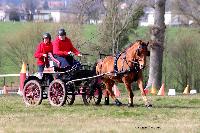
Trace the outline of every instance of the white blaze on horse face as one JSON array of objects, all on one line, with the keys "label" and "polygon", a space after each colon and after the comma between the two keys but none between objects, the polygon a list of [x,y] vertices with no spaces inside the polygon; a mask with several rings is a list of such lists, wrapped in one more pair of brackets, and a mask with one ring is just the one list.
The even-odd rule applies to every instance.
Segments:
[{"label": "white blaze on horse face", "polygon": [[144,69],[145,65],[145,59],[143,58],[139,58],[139,61],[138,59],[140,69]]},{"label": "white blaze on horse face", "polygon": [[142,50],[138,60],[140,69],[144,69],[146,65],[146,54],[144,54],[144,50]]}]

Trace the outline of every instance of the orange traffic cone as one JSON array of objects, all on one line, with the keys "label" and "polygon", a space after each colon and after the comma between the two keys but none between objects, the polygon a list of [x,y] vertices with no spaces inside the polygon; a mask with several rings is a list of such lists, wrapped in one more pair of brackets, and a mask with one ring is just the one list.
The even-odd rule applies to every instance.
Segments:
[{"label": "orange traffic cone", "polygon": [[163,83],[157,95],[162,96],[166,95],[165,94],[165,93],[164,90],[165,92],[164,84],[165,83]]},{"label": "orange traffic cone", "polygon": [[120,96],[120,92],[116,85],[114,83],[113,89],[115,96],[118,97]]},{"label": "orange traffic cone", "polygon": [[20,74],[20,87],[19,91],[18,91],[21,96],[23,90],[24,82],[26,78],[26,64],[23,62]]},{"label": "orange traffic cone", "polygon": [[8,93],[8,92],[5,85],[4,84],[3,93],[3,94],[7,95]]},{"label": "orange traffic cone", "polygon": [[189,94],[189,85],[187,85],[184,90],[183,94]]},{"label": "orange traffic cone", "polygon": [[153,83],[152,85],[151,92],[150,93],[154,95],[156,95],[157,92],[155,91],[157,91]]}]

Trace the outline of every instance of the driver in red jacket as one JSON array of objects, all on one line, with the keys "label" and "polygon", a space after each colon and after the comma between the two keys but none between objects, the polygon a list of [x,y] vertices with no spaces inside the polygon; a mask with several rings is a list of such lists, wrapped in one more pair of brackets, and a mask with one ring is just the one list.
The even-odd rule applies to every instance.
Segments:
[{"label": "driver in red jacket", "polygon": [[53,46],[51,42],[51,37],[50,33],[44,33],[42,37],[43,41],[39,43],[36,50],[34,55],[35,57],[36,59],[37,57],[38,73],[40,73],[41,75],[39,76],[41,76],[43,71],[45,66],[49,67],[47,66],[49,66],[48,58],[47,56],[50,51],[52,54],[53,50]]},{"label": "driver in red jacket", "polygon": [[72,53],[73,53],[78,56],[82,56],[78,50],[73,46],[71,41],[67,36],[66,38],[66,33],[65,29],[60,29],[58,32],[58,36],[56,38],[53,42],[53,52],[54,56],[60,63],[60,67],[62,68],[66,68],[71,65],[70,64],[67,59],[67,55],[68,56]]}]

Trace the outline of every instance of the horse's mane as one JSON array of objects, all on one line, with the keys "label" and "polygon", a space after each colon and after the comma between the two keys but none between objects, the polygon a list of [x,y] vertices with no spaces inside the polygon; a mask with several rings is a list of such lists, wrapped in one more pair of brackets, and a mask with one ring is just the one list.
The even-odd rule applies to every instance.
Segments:
[{"label": "horse's mane", "polygon": [[[140,40],[137,40],[133,43],[131,43],[126,47],[122,50],[123,51],[119,53],[120,55],[124,53],[126,53],[126,51],[136,43],[142,43],[144,41]],[[111,56],[113,57],[113,55],[108,55],[110,56],[107,56],[103,58],[102,59],[102,60]]]},{"label": "horse's mane", "polygon": [[144,41],[140,40],[136,40],[135,42],[128,45],[129,46],[125,48],[120,54],[124,53],[131,47],[136,43],[142,43]]}]

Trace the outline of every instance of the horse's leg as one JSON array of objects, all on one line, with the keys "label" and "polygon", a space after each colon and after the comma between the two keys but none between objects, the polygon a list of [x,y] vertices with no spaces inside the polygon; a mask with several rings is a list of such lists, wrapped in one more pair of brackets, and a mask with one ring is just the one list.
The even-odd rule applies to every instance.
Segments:
[{"label": "horse's leg", "polygon": [[123,81],[126,88],[128,92],[129,99],[128,103],[128,107],[133,107],[133,99],[134,95],[131,88],[131,83],[127,82],[125,78],[124,81]]},{"label": "horse's leg", "polygon": [[146,96],[146,93],[144,91],[143,81],[142,72],[139,72],[138,74],[138,78],[137,82],[138,86],[140,89],[142,97],[145,103],[146,107],[152,107],[152,106]]},{"label": "horse's leg", "polygon": [[106,86],[106,88],[109,93],[111,97],[115,102],[117,106],[120,106],[122,104],[115,96],[113,90],[112,92],[112,88],[114,84],[114,82],[112,81],[110,81],[105,84]]},{"label": "horse's leg", "polygon": [[109,105],[109,93],[106,89],[104,94],[105,96],[105,100],[104,105]]}]

